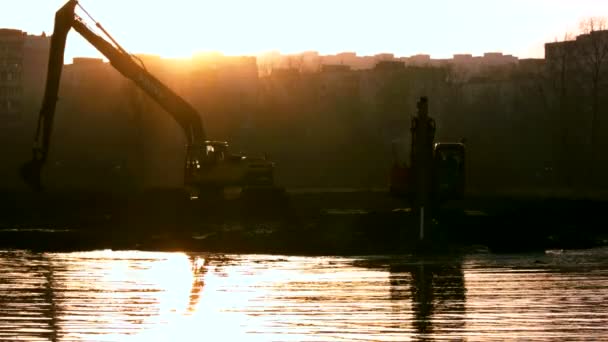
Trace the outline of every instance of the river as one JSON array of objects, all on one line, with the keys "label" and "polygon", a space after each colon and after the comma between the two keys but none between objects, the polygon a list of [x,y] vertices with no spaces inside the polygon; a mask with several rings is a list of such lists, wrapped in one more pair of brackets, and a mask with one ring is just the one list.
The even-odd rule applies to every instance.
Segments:
[{"label": "river", "polygon": [[608,247],[590,250],[556,251],[534,254],[499,255],[484,253],[456,256],[427,257],[401,256],[321,257],[168,253],[132,251],[99,251],[64,253],[37,253],[15,250],[0,251],[0,341],[51,341],[397,341],[420,340],[574,340],[589,341],[608,340]]}]

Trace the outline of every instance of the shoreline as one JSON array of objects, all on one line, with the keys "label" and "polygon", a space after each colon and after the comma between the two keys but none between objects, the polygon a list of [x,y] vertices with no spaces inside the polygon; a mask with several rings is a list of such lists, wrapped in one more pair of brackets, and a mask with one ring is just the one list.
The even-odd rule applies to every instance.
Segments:
[{"label": "shoreline", "polygon": [[608,210],[608,201],[498,196],[468,197],[460,201],[446,203],[428,228],[428,241],[418,242],[418,220],[416,215],[407,209],[407,204],[381,191],[288,191],[288,197],[268,204],[261,201],[240,202],[188,201],[177,191],[160,191],[126,195],[88,192],[72,192],[35,194],[29,193],[0,193],[0,248],[30,249],[44,251],[106,249],[174,250],[249,253],[334,255],[404,253],[456,253],[483,246],[494,252],[510,252],[597,247],[608,245],[608,231],[602,213]]}]

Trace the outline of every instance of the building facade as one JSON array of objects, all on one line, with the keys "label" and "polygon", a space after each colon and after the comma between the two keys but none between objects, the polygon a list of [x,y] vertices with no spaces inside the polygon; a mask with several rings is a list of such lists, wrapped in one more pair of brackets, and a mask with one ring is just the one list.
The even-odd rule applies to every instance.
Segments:
[{"label": "building facade", "polygon": [[5,188],[20,187],[21,183],[17,175],[18,168],[26,159],[31,157],[32,140],[35,130],[36,114],[40,107],[44,86],[50,39],[45,34],[39,35],[31,35],[20,30],[10,29],[0,29],[0,152],[2,156],[0,172],[0,187]]},{"label": "building facade", "polygon": [[32,108],[30,100],[40,94],[42,90],[50,43],[50,38],[43,34],[39,36],[31,35],[19,30],[9,29],[0,29],[0,120],[4,126],[22,125],[29,121]]},{"label": "building facade", "polygon": [[21,107],[23,100],[23,89],[22,78],[24,47],[24,37],[22,31],[3,29],[0,32],[0,117],[4,125],[10,123],[18,119],[21,114]]}]

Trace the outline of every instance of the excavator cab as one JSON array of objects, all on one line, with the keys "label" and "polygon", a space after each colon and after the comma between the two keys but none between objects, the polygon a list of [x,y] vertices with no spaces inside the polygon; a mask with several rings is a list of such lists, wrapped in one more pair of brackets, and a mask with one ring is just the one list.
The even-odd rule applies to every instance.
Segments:
[{"label": "excavator cab", "polygon": [[463,199],[464,195],[465,183],[465,146],[461,143],[436,143],[434,146],[434,160],[433,164],[434,176],[434,192],[439,201]]},{"label": "excavator cab", "polygon": [[[188,145],[185,169],[185,186],[190,192],[192,197],[198,197],[202,194],[215,194],[228,191],[233,194],[227,197],[239,197],[241,193],[258,192],[262,191],[279,193],[283,190],[274,185],[274,163],[262,157],[253,157],[230,153],[228,143],[224,141],[207,141],[201,145]],[[237,192],[238,196],[233,193]]]},{"label": "excavator cab", "polygon": [[187,145],[186,168],[187,172],[191,172],[198,170],[215,167],[219,164],[229,159],[228,143],[223,141],[207,141],[201,145]]},{"label": "excavator cab", "polygon": [[[433,181],[433,191],[432,195],[437,201],[442,202],[461,199],[464,197],[465,185],[465,145],[461,143],[435,143],[433,147],[433,161],[432,165]],[[394,162],[391,172],[390,179],[390,191],[391,195],[396,197],[412,199],[414,195],[415,187],[413,183],[413,174],[411,169],[407,164],[403,163]]]},{"label": "excavator cab", "polygon": [[219,141],[207,141],[204,147],[204,163],[211,165],[221,162],[225,161],[227,157],[228,153],[228,143]]}]

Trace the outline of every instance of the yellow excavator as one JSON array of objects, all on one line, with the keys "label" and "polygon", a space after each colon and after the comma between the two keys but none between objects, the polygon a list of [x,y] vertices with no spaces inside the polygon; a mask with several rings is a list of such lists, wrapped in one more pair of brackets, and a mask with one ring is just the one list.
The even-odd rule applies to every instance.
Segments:
[{"label": "yellow excavator", "polygon": [[[285,190],[274,185],[274,163],[264,158],[229,154],[227,141],[208,141],[201,116],[190,104],[147,71],[141,62],[121,47],[111,35],[83,9],[77,0],[70,0],[56,12],[54,30],[51,40],[46,86],[36,132],[32,160],[24,164],[19,171],[25,182],[38,191],[42,189],[41,174],[42,168],[48,157],[52,130],[68,32],[73,29],[77,32],[106,57],[112,66],[124,76],[132,81],[176,120],[184,132],[187,142],[185,164],[184,185],[192,199],[204,196],[231,193],[232,197],[240,197],[244,194],[283,195]],[[107,39],[91,30],[76,13],[76,6],[80,7],[82,11],[94,21],[96,26]]]}]

